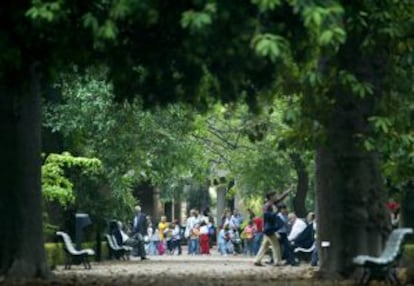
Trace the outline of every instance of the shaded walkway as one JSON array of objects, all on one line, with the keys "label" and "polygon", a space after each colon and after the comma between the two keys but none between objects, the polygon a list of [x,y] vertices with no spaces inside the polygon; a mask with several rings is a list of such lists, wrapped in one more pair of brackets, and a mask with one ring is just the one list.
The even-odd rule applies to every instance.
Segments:
[{"label": "shaded walkway", "polygon": [[[271,266],[259,267],[253,266],[253,258],[234,256],[223,257],[219,256],[193,256],[183,255],[181,256],[153,256],[147,261],[142,261],[135,259],[126,262],[110,261],[99,263],[94,263],[91,270],[85,270],[80,266],[74,266],[72,270],[64,270],[61,266],[54,272],[56,276],[54,285],[178,285],[269,285],[332,285],[332,282],[321,282],[313,278],[316,269],[306,265],[295,267],[288,266],[282,267],[275,267]],[[349,282],[342,281],[336,285],[353,285]]]}]

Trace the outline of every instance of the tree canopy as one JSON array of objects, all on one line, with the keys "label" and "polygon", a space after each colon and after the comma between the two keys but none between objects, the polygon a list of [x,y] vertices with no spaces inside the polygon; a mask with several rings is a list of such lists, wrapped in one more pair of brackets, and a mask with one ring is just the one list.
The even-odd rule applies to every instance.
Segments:
[{"label": "tree canopy", "polygon": [[[357,252],[376,253],[385,230],[384,187],[379,159],[384,158],[411,166],[412,135],[411,130],[413,87],[413,21],[414,3],[409,0],[360,1],[256,0],[242,2],[205,0],[168,1],[100,0],[76,1],[54,0],[8,1],[0,4],[3,23],[0,32],[0,118],[6,139],[1,144],[5,161],[2,171],[7,188],[1,197],[13,203],[0,208],[1,217],[12,217],[15,221],[3,222],[2,229],[11,229],[0,238],[0,272],[16,277],[23,273],[27,276],[45,275],[44,251],[35,248],[28,252],[32,243],[27,237],[39,244],[43,241],[37,231],[40,227],[40,111],[39,96],[41,88],[74,63],[82,67],[105,65],[117,100],[140,98],[144,107],[178,101],[190,103],[203,110],[218,100],[226,102],[245,100],[253,111],[259,112],[262,98],[270,101],[275,96],[299,96],[300,116],[294,123],[306,129],[305,137],[316,149],[319,238],[332,242],[329,256],[321,255],[321,270],[329,275],[350,275],[352,270],[351,259]],[[21,237],[11,248],[6,242],[18,234],[10,225],[22,225]],[[390,175],[397,174],[399,169],[390,164],[383,167]],[[28,218],[23,210],[28,201],[33,202],[30,207],[34,215]],[[19,210],[14,217],[10,205]],[[390,145],[380,145],[390,137]],[[333,206],[337,211],[333,214],[329,213]],[[109,128],[109,124],[94,128]],[[366,239],[376,242],[367,245]],[[404,180],[410,176],[401,173]],[[166,138],[163,144],[172,143]]]}]

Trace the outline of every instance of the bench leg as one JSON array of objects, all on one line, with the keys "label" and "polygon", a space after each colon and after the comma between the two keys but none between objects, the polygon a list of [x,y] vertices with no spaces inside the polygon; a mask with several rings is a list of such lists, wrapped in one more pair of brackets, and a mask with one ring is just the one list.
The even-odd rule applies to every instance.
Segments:
[{"label": "bench leg", "polygon": [[64,268],[65,270],[69,270],[71,269],[72,259],[70,255],[66,253],[65,256],[65,264]]},{"label": "bench leg", "polygon": [[365,268],[363,269],[363,273],[359,281],[358,285],[368,285],[371,280],[371,274],[369,269]]},{"label": "bench leg", "polygon": [[391,285],[398,285],[398,286],[402,285],[400,281],[397,276],[396,269],[391,269],[390,268],[389,273],[387,277],[387,280],[389,280]]},{"label": "bench leg", "polygon": [[88,255],[84,255],[83,257],[82,255],[82,262],[84,266],[85,269],[91,269],[91,266],[88,259]]}]

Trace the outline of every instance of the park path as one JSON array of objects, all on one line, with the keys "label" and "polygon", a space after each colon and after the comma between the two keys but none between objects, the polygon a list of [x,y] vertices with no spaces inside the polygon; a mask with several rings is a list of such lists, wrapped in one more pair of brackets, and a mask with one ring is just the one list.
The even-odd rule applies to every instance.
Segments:
[{"label": "park path", "polygon": [[[297,267],[287,266],[278,267],[270,266],[258,267],[253,265],[253,257],[233,256],[223,257],[215,253],[209,256],[191,256],[184,254],[180,256],[165,255],[161,256],[150,256],[148,260],[142,261],[134,257],[129,261],[109,261],[93,263],[91,270],[84,270],[82,266],[73,266],[71,270],[65,270],[60,265],[54,272],[55,276],[53,285],[150,285],[154,286],[163,285],[181,286],[194,285],[200,286],[209,285],[247,285],[251,286],[258,285],[288,285],[292,286],[313,285],[332,285],[332,282],[327,283],[316,280],[314,274],[317,269],[308,265],[302,265]],[[351,281],[342,281],[333,284],[340,285],[352,285]]]}]

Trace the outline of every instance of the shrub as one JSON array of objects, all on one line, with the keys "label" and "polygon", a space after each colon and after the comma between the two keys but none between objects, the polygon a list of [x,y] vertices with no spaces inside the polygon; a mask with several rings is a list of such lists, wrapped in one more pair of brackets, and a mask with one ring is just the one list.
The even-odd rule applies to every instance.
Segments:
[{"label": "shrub", "polygon": [[402,265],[407,265],[408,262],[411,262],[411,264],[414,260],[414,244],[405,244],[404,246],[404,250],[402,258]]},{"label": "shrub", "polygon": [[[60,243],[46,243],[45,246],[47,262],[49,266],[52,270],[56,268],[57,265],[64,265],[65,261],[65,255],[63,247],[63,243],[59,242]],[[108,248],[105,241],[104,243],[102,240],[101,245],[101,256],[102,260],[104,260],[108,258]],[[96,254],[96,243],[92,242],[86,242],[82,244],[82,248],[89,248],[93,249]],[[96,261],[96,256],[91,260],[95,259]]]}]

